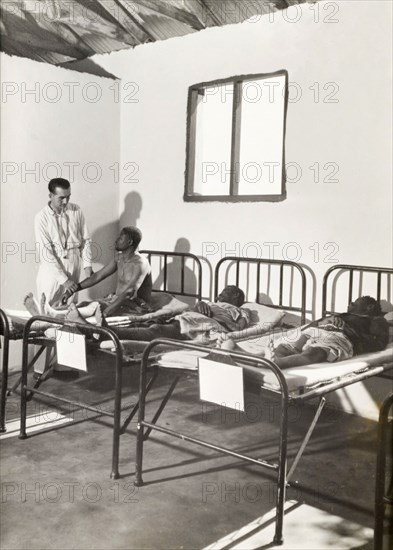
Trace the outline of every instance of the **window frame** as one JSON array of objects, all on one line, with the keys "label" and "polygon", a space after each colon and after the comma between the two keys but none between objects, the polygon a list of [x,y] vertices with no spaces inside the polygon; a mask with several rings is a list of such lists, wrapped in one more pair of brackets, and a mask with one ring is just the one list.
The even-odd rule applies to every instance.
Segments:
[{"label": "window frame", "polygon": [[[186,156],[184,199],[185,202],[279,202],[286,199],[285,145],[288,102],[288,70],[279,70],[275,72],[241,75],[195,84],[188,88],[187,115]],[[238,195],[238,177],[240,146],[241,112],[241,86],[244,81],[268,79],[276,76],[285,76],[285,84],[283,126],[281,193],[275,194]],[[232,113],[231,164],[229,195],[193,195],[195,170],[196,128],[198,89],[203,88],[232,83],[234,87]]]}]

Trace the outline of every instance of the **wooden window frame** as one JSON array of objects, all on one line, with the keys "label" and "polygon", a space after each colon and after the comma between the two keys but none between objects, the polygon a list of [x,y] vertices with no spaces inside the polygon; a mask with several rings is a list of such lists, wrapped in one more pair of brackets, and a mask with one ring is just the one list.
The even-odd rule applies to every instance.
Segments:
[{"label": "wooden window frame", "polygon": [[[241,75],[207,82],[203,82],[190,86],[188,92],[187,117],[187,135],[184,202],[210,202],[214,201],[227,202],[278,202],[286,199],[285,141],[286,137],[286,128],[288,101],[288,73],[285,69],[274,72],[268,73]],[[241,88],[244,81],[253,80],[269,79],[277,76],[285,76],[284,108],[283,125],[281,193],[274,194],[239,195],[239,166],[240,144],[241,112]],[[228,195],[193,195],[195,167],[196,126],[198,91],[202,88],[232,83],[234,87],[232,118],[231,157],[231,167],[229,191]]]}]

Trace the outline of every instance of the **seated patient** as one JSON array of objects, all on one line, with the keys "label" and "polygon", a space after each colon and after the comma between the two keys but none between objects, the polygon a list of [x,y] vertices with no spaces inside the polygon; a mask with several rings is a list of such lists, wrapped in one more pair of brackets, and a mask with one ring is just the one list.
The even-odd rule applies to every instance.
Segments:
[{"label": "seated patient", "polygon": [[382,315],[379,303],[373,298],[365,295],[349,305],[347,313],[337,314],[312,323],[303,329],[298,340],[290,343],[284,338],[276,342],[274,348],[265,349],[265,357],[272,360],[281,368],[293,367],[328,361],[333,362],[351,358],[352,356],[370,352],[383,350],[388,343],[389,325]]},{"label": "seated patient", "polygon": [[[245,329],[251,320],[248,310],[239,308],[244,302],[244,292],[236,286],[229,285],[218,295],[217,302],[198,302],[192,311],[188,311],[178,315],[165,324],[153,324],[148,327],[111,327],[120,339],[127,340],[150,341],[156,338],[166,338],[186,340],[192,339],[213,340],[215,335],[224,332]],[[78,319],[78,309],[71,303],[70,310],[73,319],[82,322],[86,322],[80,315]]]},{"label": "seated patient", "polygon": [[100,319],[102,315],[109,316],[131,313],[138,311],[147,312],[151,310],[149,304],[151,299],[152,281],[150,265],[146,258],[136,252],[142,238],[142,233],[138,228],[130,226],[123,228],[115,242],[115,258],[100,270],[79,283],[74,283],[64,295],[64,303],[73,293],[96,285],[117,271],[117,283],[115,293],[108,296],[98,301],[79,303],[77,313],[74,307],[59,309],[52,308],[47,302],[45,295],[40,296],[41,308],[39,308],[31,293],[25,297],[24,305],[32,315],[46,314],[53,317],[64,318],[71,320],[78,320],[82,317],[90,317],[96,314]]}]

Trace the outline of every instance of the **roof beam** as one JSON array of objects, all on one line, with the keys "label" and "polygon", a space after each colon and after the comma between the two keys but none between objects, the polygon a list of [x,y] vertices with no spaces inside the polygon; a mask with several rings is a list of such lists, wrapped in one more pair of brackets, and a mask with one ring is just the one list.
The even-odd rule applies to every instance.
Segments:
[{"label": "roof beam", "polygon": [[187,25],[196,30],[201,30],[205,28],[199,19],[192,13],[186,10],[178,8],[164,1],[150,0],[132,0],[134,4],[139,5],[150,10],[160,13],[160,14],[181,22]]},{"label": "roof beam", "polygon": [[156,37],[147,29],[142,18],[134,10],[132,14],[129,9],[131,3],[126,0],[115,0],[115,3],[119,5],[127,15],[128,18],[145,34],[146,38],[143,42],[156,41]]},{"label": "roof beam", "polygon": [[212,20],[216,26],[221,26],[222,24],[221,20],[220,20],[212,10],[208,4],[203,0],[198,0],[199,4],[201,5],[203,10],[206,11],[206,12]]},{"label": "roof beam", "polygon": [[[49,51],[42,48],[37,47],[31,48],[24,44],[8,36],[4,36],[2,39],[2,49],[6,52],[12,52],[11,55],[17,55],[21,57],[24,57],[38,61],[41,61],[47,63],[53,63],[53,61],[48,61],[48,57],[55,55],[52,50]],[[69,60],[67,61],[73,60],[75,61],[76,59],[69,55],[59,54],[62,55]]]},{"label": "roof beam", "polygon": [[[129,45],[134,46],[134,42],[130,38],[130,33],[123,30],[118,24],[114,24],[99,16],[93,11],[82,5],[77,2],[66,4],[72,6],[72,11],[68,13],[62,8],[60,17],[56,17],[56,22],[64,23],[73,27],[77,27],[89,33],[97,33]],[[83,13],[78,8],[83,8]]]},{"label": "roof beam", "polygon": [[[107,15],[107,17],[122,29],[126,32],[132,36],[136,43],[140,44],[145,42],[147,38],[150,38],[145,31],[140,28],[135,21],[131,20],[130,14],[128,12],[119,2],[113,1],[109,7],[107,0],[96,0],[100,5]],[[125,17],[120,18],[121,14]]]}]

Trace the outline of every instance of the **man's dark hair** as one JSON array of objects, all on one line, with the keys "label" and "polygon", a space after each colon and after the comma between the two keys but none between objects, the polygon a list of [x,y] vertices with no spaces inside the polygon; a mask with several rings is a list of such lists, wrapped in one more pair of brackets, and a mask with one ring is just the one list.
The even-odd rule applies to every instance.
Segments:
[{"label": "man's dark hair", "polygon": [[63,189],[63,190],[67,190],[70,189],[70,183],[67,179],[61,178],[54,178],[50,180],[48,185],[48,189],[51,193],[55,193],[56,188],[59,187]]},{"label": "man's dark hair", "polygon": [[225,287],[227,288],[226,289],[230,290],[234,297],[236,301],[236,306],[239,307],[244,304],[245,300],[245,295],[242,289],[234,285],[229,285]]},{"label": "man's dark hair", "polygon": [[356,300],[359,304],[362,309],[370,315],[375,316],[379,316],[382,312],[381,307],[379,302],[372,297],[370,296],[362,296]]},{"label": "man's dark hair", "polygon": [[133,248],[136,249],[139,245],[141,241],[142,237],[142,232],[136,227],[132,226],[129,226],[122,228],[122,232],[126,233],[128,236],[133,242]]}]

